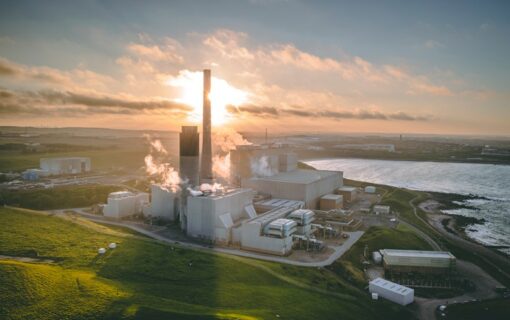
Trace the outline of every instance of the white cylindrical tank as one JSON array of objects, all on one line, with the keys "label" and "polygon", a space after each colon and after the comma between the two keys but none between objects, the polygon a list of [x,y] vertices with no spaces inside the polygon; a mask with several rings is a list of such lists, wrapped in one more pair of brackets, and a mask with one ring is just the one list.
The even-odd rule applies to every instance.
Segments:
[{"label": "white cylindrical tank", "polygon": [[99,248],[98,250],[98,254],[102,254],[106,253],[106,249],[104,248]]},{"label": "white cylindrical tank", "polygon": [[117,247],[116,243],[112,243],[114,242],[110,243],[108,247],[111,249],[115,249]]},{"label": "white cylindrical tank", "polygon": [[366,186],[364,190],[366,194],[367,193],[371,193],[372,194],[376,192],[376,187],[374,186]]},{"label": "white cylindrical tank", "polygon": [[372,254],[372,258],[375,264],[381,264],[382,260],[382,256],[380,252],[378,251],[374,251]]}]

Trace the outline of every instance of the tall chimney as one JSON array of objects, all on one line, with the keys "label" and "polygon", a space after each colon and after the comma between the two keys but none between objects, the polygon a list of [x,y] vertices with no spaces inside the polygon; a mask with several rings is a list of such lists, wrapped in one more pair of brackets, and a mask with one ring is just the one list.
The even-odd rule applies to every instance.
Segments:
[{"label": "tall chimney", "polygon": [[200,177],[201,183],[208,183],[213,180],[212,165],[212,154],[211,131],[211,104],[209,94],[210,96],[211,84],[211,70],[205,69],[203,72],[204,79],[203,88],[203,127],[202,144],[201,167]]}]

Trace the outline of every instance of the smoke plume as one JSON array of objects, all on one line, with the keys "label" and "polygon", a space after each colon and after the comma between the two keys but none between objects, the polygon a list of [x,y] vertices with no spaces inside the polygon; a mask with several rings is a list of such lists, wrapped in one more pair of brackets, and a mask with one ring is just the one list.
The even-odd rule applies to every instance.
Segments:
[{"label": "smoke plume", "polygon": [[164,158],[168,153],[162,144],[160,140],[152,140],[149,135],[145,135],[149,142],[150,146],[150,154],[144,157],[146,171],[153,180],[150,182],[159,183],[163,187],[175,192],[180,190],[181,179],[180,179],[178,171],[168,162],[164,162]]}]

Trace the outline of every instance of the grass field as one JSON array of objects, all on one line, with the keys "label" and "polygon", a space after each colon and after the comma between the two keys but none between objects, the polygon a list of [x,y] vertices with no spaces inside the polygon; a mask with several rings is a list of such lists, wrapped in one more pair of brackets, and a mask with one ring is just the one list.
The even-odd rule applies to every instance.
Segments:
[{"label": "grass field", "polygon": [[[20,209],[0,208],[0,255],[43,257],[53,259],[55,263],[29,263],[10,260],[0,260],[0,291],[0,318],[5,319],[127,319],[322,319],[407,319],[412,318],[407,309],[382,301],[372,302],[367,293],[350,286],[342,278],[330,271],[321,269],[293,267],[237,257],[226,256],[161,244],[154,241],[133,236],[77,218],[64,219]],[[97,256],[97,248],[106,246],[110,242],[118,242],[118,248],[107,252],[104,256]]]},{"label": "grass field", "polygon": [[0,152],[0,172],[21,171],[31,168],[38,168],[40,159],[46,157],[91,157],[92,170],[97,171],[102,171],[123,169],[127,169],[131,170],[141,168],[144,164],[144,158],[148,151],[142,148],[138,150],[130,149],[120,149],[116,148],[107,150],[96,150],[49,153],[42,152],[38,153],[5,152],[5,151]]},{"label": "grass field", "polygon": [[70,208],[85,207],[100,203],[105,203],[109,193],[116,191],[123,190],[123,187],[103,185],[90,185],[76,186],[64,186],[47,189],[19,190],[14,190],[4,189],[0,190],[0,205],[6,204],[12,206],[18,206],[24,208],[39,210],[48,210]]}]

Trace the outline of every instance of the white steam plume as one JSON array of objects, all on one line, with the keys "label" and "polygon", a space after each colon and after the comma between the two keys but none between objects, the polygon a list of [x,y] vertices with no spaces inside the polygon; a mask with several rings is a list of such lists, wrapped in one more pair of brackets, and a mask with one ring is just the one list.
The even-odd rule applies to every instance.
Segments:
[{"label": "white steam plume", "polygon": [[230,151],[235,150],[237,145],[251,145],[252,143],[242,137],[242,135],[230,128],[219,128],[214,131],[212,137],[213,149],[215,154],[213,157],[213,170],[214,176],[222,181],[227,182],[230,180]]},{"label": "white steam plume", "polygon": [[276,173],[274,169],[270,166],[269,162],[269,158],[267,156],[263,156],[259,158],[252,158],[250,162],[251,170],[253,174],[257,177],[266,177],[274,175]]},{"label": "white steam plume", "polygon": [[221,184],[217,183],[212,184],[204,183],[200,185],[200,191],[205,192],[211,192],[215,193],[215,192],[224,190],[224,188]]},{"label": "white steam plume", "polygon": [[168,152],[166,150],[163,146],[160,140],[152,140],[149,135],[146,135],[151,147],[150,150],[150,154],[144,157],[146,172],[155,180],[151,182],[159,183],[163,187],[168,189],[174,192],[180,190],[180,185],[182,181],[179,176],[179,174],[170,163],[162,161],[161,156],[167,155]]}]

